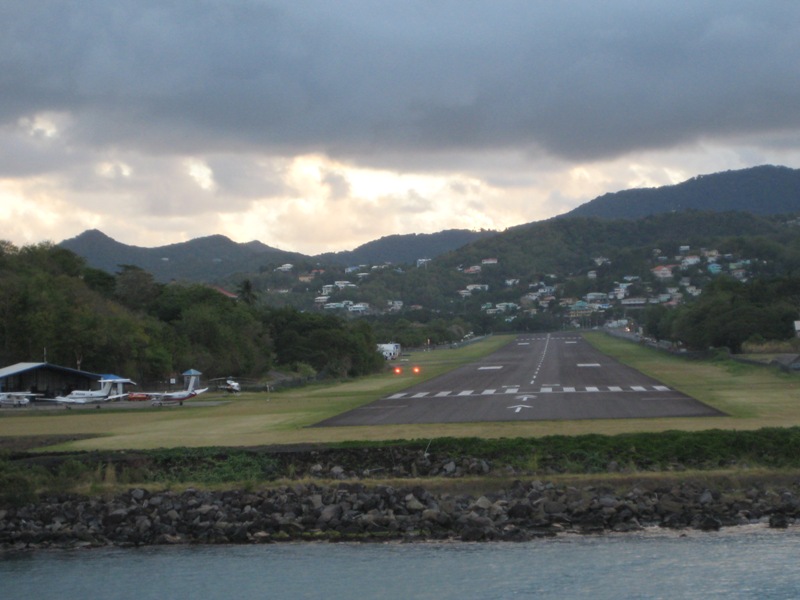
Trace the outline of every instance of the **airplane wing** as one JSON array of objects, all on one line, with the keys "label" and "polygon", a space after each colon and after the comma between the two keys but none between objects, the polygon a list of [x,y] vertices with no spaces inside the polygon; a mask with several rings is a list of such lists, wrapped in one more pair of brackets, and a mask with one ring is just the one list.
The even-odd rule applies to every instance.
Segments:
[{"label": "airplane wing", "polygon": [[116,395],[103,397],[90,397],[92,396],[82,397],[56,396],[53,400],[56,402],[64,404],[74,404],[78,405],[93,404],[101,404],[127,396],[127,394]]}]

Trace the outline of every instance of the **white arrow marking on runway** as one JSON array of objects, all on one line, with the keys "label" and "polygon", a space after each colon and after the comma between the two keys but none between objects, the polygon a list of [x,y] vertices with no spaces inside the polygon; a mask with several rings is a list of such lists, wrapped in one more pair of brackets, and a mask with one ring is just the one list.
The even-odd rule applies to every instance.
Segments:
[{"label": "white arrow marking on runway", "polygon": [[515,409],[515,413],[519,413],[520,412],[522,408],[531,408],[530,406],[526,405],[514,405],[516,406],[511,406],[507,408],[511,408]]},{"label": "white arrow marking on runway", "polygon": [[522,401],[525,402],[531,399],[536,399],[536,397],[535,395],[529,396],[531,395],[520,395],[522,396],[517,396],[516,400],[517,399]]}]

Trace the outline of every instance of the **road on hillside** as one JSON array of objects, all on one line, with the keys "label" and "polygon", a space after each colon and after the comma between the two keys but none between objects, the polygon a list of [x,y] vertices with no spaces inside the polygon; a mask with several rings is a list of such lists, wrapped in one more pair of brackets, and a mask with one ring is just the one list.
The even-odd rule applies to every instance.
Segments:
[{"label": "road on hillside", "polygon": [[321,422],[315,426],[356,426],[361,425],[536,420],[561,420],[720,416],[724,414],[639,372],[599,352],[579,335],[567,333],[522,335],[489,356],[443,375]]}]

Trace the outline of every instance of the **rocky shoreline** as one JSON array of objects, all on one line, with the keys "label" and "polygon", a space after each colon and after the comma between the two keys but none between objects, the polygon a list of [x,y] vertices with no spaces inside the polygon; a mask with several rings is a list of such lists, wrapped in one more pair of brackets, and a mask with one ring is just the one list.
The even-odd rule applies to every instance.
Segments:
[{"label": "rocky shoreline", "polygon": [[59,548],[185,544],[246,544],[320,540],[371,542],[393,540],[525,541],[569,532],[583,534],[638,531],[654,527],[715,531],[723,527],[764,523],[773,528],[787,528],[800,517],[800,487],[796,482],[780,487],[754,485],[750,487],[710,488],[694,482],[651,486],[633,485],[622,492],[601,486],[559,485],[537,481],[514,481],[505,490],[479,495],[432,493],[421,487],[369,486],[361,482],[302,483],[257,491],[239,490],[217,491],[196,490],[151,492],[137,487],[110,498],[70,495],[43,497],[38,503],[0,509],[0,548],[7,552],[46,548]]}]

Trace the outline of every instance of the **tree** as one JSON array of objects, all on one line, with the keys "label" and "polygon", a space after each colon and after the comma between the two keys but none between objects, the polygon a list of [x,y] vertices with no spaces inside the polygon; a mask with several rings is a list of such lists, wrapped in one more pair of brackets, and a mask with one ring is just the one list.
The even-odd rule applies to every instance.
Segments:
[{"label": "tree", "polygon": [[237,295],[241,301],[250,306],[254,305],[257,299],[257,296],[251,279],[248,278],[243,280],[237,288]]}]

